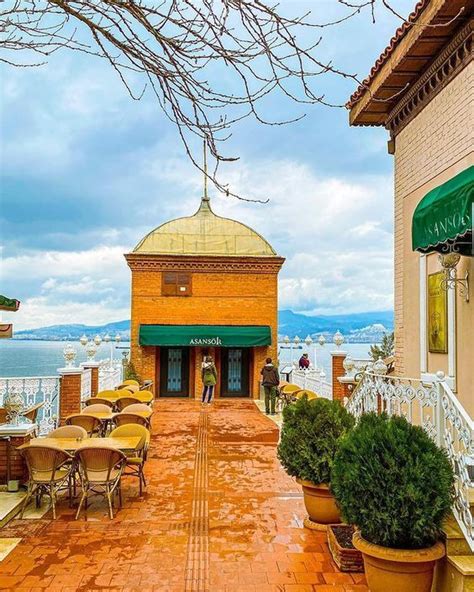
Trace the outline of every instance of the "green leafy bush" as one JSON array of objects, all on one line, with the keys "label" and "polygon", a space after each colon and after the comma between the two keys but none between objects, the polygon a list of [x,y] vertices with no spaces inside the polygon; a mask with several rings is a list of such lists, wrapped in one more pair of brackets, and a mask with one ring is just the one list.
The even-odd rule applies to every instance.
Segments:
[{"label": "green leafy bush", "polygon": [[341,442],[334,462],[332,474],[332,489],[345,521],[358,527],[363,537],[371,543],[393,548],[415,549],[430,546],[438,540],[441,524],[452,506],[454,475],[446,453],[437,446],[421,427],[413,426],[404,418],[395,416],[390,418],[372,413],[363,416],[358,424]]},{"label": "green leafy bush", "polygon": [[320,398],[309,401],[306,396],[283,409],[283,424],[278,452],[279,459],[289,475],[313,482],[314,484],[329,483],[331,479],[331,468],[340,437],[353,427],[354,419],[339,402]]},{"label": "green leafy bush", "polygon": [[135,380],[139,382],[141,385],[142,381],[141,378],[138,374],[133,363],[134,362],[128,361],[125,366],[124,371],[124,380]]}]

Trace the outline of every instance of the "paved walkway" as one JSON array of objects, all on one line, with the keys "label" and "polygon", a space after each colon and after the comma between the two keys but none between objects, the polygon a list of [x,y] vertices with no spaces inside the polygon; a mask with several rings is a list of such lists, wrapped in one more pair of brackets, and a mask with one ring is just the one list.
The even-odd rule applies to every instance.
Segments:
[{"label": "paved walkway", "polygon": [[304,529],[302,522],[305,514],[300,489],[282,470],[276,458],[277,428],[271,420],[262,415],[251,401],[218,401],[209,408],[189,400],[163,401],[156,403],[151,449],[146,469],[148,487],[143,497],[138,497],[137,479],[126,478],[124,484],[124,506],[112,522],[107,518],[105,501],[97,499],[77,522],[66,501],[60,503],[57,521],[52,521],[50,511],[39,519],[15,520],[0,531],[0,537],[21,537],[21,541],[0,564],[0,589],[18,592],[91,592],[104,590],[122,592],[367,592],[363,576],[339,573],[329,556],[324,534]]}]

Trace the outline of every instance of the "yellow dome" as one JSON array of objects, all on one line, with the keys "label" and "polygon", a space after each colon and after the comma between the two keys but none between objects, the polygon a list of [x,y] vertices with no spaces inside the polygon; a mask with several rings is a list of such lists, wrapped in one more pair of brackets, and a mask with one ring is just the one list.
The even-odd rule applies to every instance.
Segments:
[{"label": "yellow dome", "polygon": [[133,252],[144,254],[177,255],[228,256],[247,256],[251,257],[276,256],[276,253],[268,242],[256,232],[247,226],[239,222],[218,216],[211,209],[209,199],[203,198],[199,209],[193,216],[179,218],[163,224],[146,235],[135,248]]}]

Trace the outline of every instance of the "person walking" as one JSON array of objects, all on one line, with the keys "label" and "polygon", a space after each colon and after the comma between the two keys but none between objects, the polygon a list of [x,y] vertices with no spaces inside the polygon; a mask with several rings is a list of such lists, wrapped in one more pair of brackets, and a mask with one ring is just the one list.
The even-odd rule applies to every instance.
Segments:
[{"label": "person walking", "polygon": [[261,369],[262,380],[262,384],[264,388],[265,400],[265,406],[266,414],[275,414],[275,407],[277,392],[277,388],[280,382],[278,370],[273,364],[271,358],[267,358],[265,366]]},{"label": "person walking", "polygon": [[202,403],[205,404],[205,403],[210,404],[213,396],[214,388],[217,382],[217,370],[215,365],[211,356],[206,356],[202,364],[201,373],[203,384]]}]

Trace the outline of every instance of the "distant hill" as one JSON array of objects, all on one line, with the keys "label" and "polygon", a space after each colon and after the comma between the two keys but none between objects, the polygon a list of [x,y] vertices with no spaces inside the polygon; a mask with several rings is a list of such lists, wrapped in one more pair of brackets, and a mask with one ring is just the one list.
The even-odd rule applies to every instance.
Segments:
[{"label": "distant hill", "polygon": [[322,333],[331,336],[338,330],[345,336],[347,341],[360,342],[371,342],[378,341],[384,333],[393,331],[393,311],[369,312],[339,315],[317,316],[310,316],[301,314],[288,310],[281,310],[279,314],[279,334],[291,337],[297,335],[303,339],[309,334],[313,337]]},{"label": "distant hill", "polygon": [[114,322],[103,325],[91,326],[80,324],[56,325],[40,328],[28,330],[16,331],[14,335],[14,339],[29,340],[73,341],[77,341],[84,333],[87,337],[92,338],[99,333],[102,337],[108,333],[112,339],[119,333],[122,341],[128,341],[130,338],[130,320],[123,320],[125,321]]},{"label": "distant hill", "polygon": [[[281,336],[287,335],[292,338],[296,335],[303,339],[309,334],[314,337],[322,333],[327,337],[340,330],[348,342],[362,342],[373,343],[380,340],[384,332],[391,332],[393,328],[393,311],[388,311],[326,316],[309,316],[293,312],[289,310],[280,310],[279,315],[279,326],[278,331]],[[91,326],[80,324],[58,325],[15,332],[14,339],[65,341],[76,341],[84,334],[89,337],[94,337],[97,333],[103,337],[107,332],[113,339],[118,332],[124,342],[130,339],[130,320],[126,320],[103,325]]]}]

